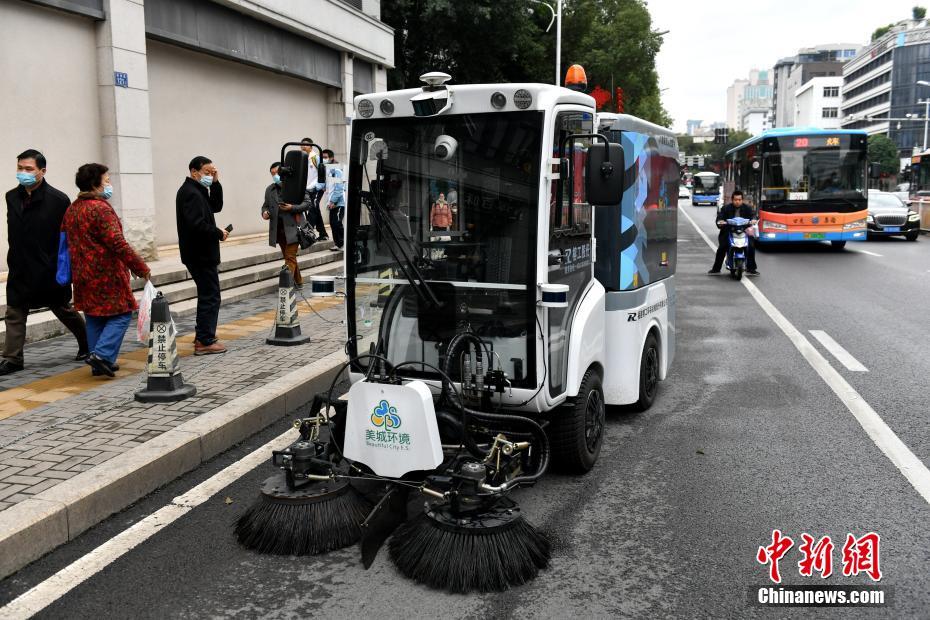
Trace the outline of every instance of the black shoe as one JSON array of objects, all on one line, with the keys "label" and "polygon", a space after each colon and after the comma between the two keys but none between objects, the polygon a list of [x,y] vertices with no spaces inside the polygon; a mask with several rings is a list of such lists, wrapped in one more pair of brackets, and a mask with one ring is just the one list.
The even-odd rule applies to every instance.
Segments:
[{"label": "black shoe", "polygon": [[295,282],[294,287],[296,290],[301,290],[303,287],[303,283],[296,283]]},{"label": "black shoe", "polygon": [[328,236],[324,235],[317,238],[317,242],[324,241],[326,241],[330,239]]},{"label": "black shoe", "polygon": [[[92,376],[103,376],[104,374],[103,372],[99,371],[94,368],[92,368]],[[111,364],[110,366],[114,373],[119,371],[121,369],[120,368],[119,364]]]},{"label": "black shoe", "polygon": [[86,363],[91,366],[93,375],[93,371],[97,371],[98,375],[104,375],[110,377],[115,377],[115,373],[109,362],[100,357],[95,353],[91,353],[87,358]]},{"label": "black shoe", "polygon": [[79,351],[75,357],[74,360],[76,362],[83,362],[87,360],[89,353],[90,352],[84,351]]},{"label": "black shoe", "polygon": [[6,375],[14,373],[23,370],[24,367],[22,365],[18,365],[7,360],[2,360],[0,363],[0,375]]},{"label": "black shoe", "polygon": [[713,275],[720,274],[722,270],[718,269],[711,269],[706,273],[709,275]]},{"label": "black shoe", "polygon": [[340,246],[334,246],[330,248],[331,253],[332,252],[342,252],[342,247]]},{"label": "black shoe", "polygon": [[757,270],[748,270],[745,272],[749,275],[755,276],[759,276],[760,274],[761,273]]}]

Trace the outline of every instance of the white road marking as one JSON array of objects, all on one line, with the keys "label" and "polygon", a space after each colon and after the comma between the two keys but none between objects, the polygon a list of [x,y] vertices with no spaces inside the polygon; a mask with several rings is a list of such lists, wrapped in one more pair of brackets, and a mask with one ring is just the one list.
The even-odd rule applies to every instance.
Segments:
[{"label": "white road marking", "polygon": [[172,502],[146,517],[18,597],[0,609],[0,618],[7,620],[30,618],[109,565],[217,493],[256,467],[268,460],[271,451],[282,449],[294,441],[294,430],[289,430],[176,498]]},{"label": "white road marking", "polygon": [[825,332],[820,330],[809,330],[811,335],[816,339],[841,363],[850,371],[859,372],[868,372],[868,369],[862,364],[844,348]]},{"label": "white road marking", "polygon": [[[805,337],[764,295],[750,280],[744,278],[741,282],[759,305],[784,333],[823,380],[830,387],[856,419],[871,439],[882,452],[899,470],[925,501],[930,505],[930,470],[900,439],[887,425],[877,413],[812,344]],[[679,209],[712,250],[716,252],[716,247],[685,209]]]},{"label": "white road marking", "polygon": [[849,248],[850,250],[854,252],[861,253],[876,257],[883,257],[883,255],[867,250],[856,248]]}]

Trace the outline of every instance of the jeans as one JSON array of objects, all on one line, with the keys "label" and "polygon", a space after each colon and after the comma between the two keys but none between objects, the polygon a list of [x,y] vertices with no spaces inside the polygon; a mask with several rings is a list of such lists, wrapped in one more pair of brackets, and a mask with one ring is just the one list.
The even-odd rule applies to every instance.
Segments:
[{"label": "jeans", "polygon": [[221,294],[218,273],[218,266],[210,264],[195,264],[191,265],[185,265],[190,273],[197,287],[197,301],[195,337],[198,342],[203,345],[210,345],[217,341],[216,332],[221,301]]},{"label": "jeans", "polygon": [[[26,336],[26,323],[29,309],[7,306],[5,319],[6,327],[6,335],[3,352],[3,359],[21,367],[24,363],[24,356],[23,352]],[[53,306],[49,308],[53,313],[74,335],[78,342],[79,352],[85,354],[88,350],[88,340],[84,321],[79,312],[68,302],[62,306]]]},{"label": "jeans", "polygon": [[344,217],[345,207],[341,205],[329,209],[329,221],[332,232],[333,240],[336,247],[342,247],[344,242],[344,233],[342,221],[343,217]]},{"label": "jeans", "polygon": [[86,315],[87,338],[90,351],[111,364],[115,363],[124,337],[131,320],[132,312],[108,316],[98,316]]}]

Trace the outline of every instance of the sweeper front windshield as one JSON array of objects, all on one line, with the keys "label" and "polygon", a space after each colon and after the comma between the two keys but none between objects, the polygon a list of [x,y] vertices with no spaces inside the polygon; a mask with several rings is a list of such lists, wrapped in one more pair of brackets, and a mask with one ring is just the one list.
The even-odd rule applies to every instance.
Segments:
[{"label": "sweeper front windshield", "polygon": [[[420,361],[439,366],[441,348],[456,334],[469,328],[491,345],[514,387],[535,387],[535,265],[543,112],[523,111],[354,121],[350,161],[346,244],[349,351],[352,356],[369,353],[372,345],[391,362]],[[406,369],[404,375],[439,378],[432,370],[424,367]],[[365,371],[369,359],[357,361],[355,371]]]}]

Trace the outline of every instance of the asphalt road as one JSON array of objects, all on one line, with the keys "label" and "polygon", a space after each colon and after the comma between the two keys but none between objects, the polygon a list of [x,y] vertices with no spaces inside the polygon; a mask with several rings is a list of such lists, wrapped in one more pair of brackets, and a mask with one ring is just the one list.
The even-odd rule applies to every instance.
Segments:
[{"label": "asphalt road", "polygon": [[[845,616],[927,617],[930,600],[930,507],[868,436],[852,414],[742,286],[727,277],[706,276],[713,254],[684,216],[679,221],[678,356],[653,409],[640,415],[616,410],[608,418],[607,439],[596,468],[585,477],[547,476],[537,487],[514,494],[528,518],[554,540],[553,564],[531,584],[501,594],[454,596],[417,587],[396,572],[383,549],[371,570],[363,570],[354,547],[311,559],[260,556],[236,547],[230,525],[251,501],[270,468],[261,466],[77,587],[39,615],[47,618],[284,617],[707,617],[836,616],[836,609],[766,609],[751,603],[758,587],[768,585],[768,568],[755,561],[758,547],[769,543],[776,527],[799,543],[802,532],[833,537],[834,575],[826,579],[800,577],[796,547],[780,562],[784,584],[844,586],[872,584],[868,576],[843,577],[841,548],[847,533],[881,535],[881,586],[892,595],[891,607],[842,611]],[[930,340],[920,319],[930,303],[929,238],[913,243],[893,241],[856,244],[836,253],[827,246],[780,249],[759,254],[758,288],[804,334],[926,465],[930,457],[930,436],[924,382],[930,382]],[[156,493],[0,584],[0,604],[5,603],[285,429],[282,422]],[[868,372],[850,372],[807,332],[822,329],[867,368]],[[713,208],[682,206],[704,229],[713,234]]]}]

